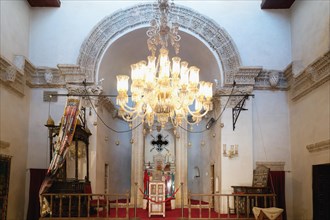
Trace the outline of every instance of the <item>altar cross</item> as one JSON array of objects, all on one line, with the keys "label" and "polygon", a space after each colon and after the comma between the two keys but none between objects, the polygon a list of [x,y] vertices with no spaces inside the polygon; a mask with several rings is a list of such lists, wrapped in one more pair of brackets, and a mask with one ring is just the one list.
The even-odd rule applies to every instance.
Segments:
[{"label": "altar cross", "polygon": [[167,136],[166,136],[163,141],[163,137],[160,133],[159,135],[158,133],[157,140],[152,136],[155,139],[150,143],[154,146],[153,147],[150,151],[150,152],[154,149],[155,149],[159,152],[163,151],[164,149],[169,152],[169,150],[165,147],[167,146],[169,142],[166,139]]}]

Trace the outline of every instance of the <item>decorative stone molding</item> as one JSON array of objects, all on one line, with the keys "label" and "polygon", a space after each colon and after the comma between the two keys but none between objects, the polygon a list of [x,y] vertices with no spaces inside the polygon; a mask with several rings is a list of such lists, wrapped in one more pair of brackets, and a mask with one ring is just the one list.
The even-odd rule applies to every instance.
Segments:
[{"label": "decorative stone molding", "polygon": [[237,85],[245,85],[250,86],[255,84],[255,78],[259,75],[262,70],[262,67],[239,67],[238,72],[234,75],[234,79]]},{"label": "decorative stone molding", "polygon": [[88,85],[85,87],[84,85],[70,84],[66,84],[66,89],[68,90],[68,94],[77,95],[99,95],[101,94],[103,90],[102,86],[96,85]]},{"label": "decorative stone molding", "polygon": [[44,87],[51,88],[63,88],[66,84],[71,83],[81,83],[84,81],[85,77],[83,73],[81,73],[79,66],[75,65],[59,64],[57,67],[59,68],[43,67],[36,67],[27,60],[25,60],[25,67],[24,69],[27,74],[27,83],[29,87],[34,88],[46,88]]},{"label": "decorative stone molding", "polygon": [[10,147],[10,143],[5,141],[0,140],[0,149],[5,149]]},{"label": "decorative stone molding", "polygon": [[102,96],[98,98],[97,106],[100,106],[107,110],[112,116],[114,118],[118,117],[120,119],[122,119],[122,117],[119,117],[118,116],[118,110],[113,103],[109,97],[105,97],[103,96],[102,98]]},{"label": "decorative stone molding", "polygon": [[[27,77],[27,85],[32,88],[62,88],[65,86],[65,82],[58,69],[57,68],[43,67],[39,67],[35,68],[32,64],[29,64],[29,69],[32,70]],[[50,80],[50,79],[47,79],[47,75],[51,75],[51,82],[47,82],[47,80]],[[28,62],[30,61],[26,61],[26,63]]]},{"label": "decorative stone molding", "polygon": [[265,167],[270,168],[271,171],[284,171],[285,162],[267,162],[257,161],[256,163],[256,167],[261,166],[267,166]]},{"label": "decorative stone molding", "polygon": [[101,107],[105,109],[111,114],[113,118],[118,117],[118,111],[113,103],[109,97],[103,96],[102,95],[103,90],[102,86],[97,85],[87,85],[86,88],[82,85],[68,84],[67,83],[66,88],[68,90],[68,94],[77,95],[92,95],[88,97],[82,97],[82,105],[85,106],[91,107],[91,103],[89,102],[92,102],[95,107]]},{"label": "decorative stone molding", "polygon": [[57,66],[60,72],[64,79],[65,83],[82,83],[85,79],[85,74],[82,73],[80,67],[81,66],[76,65],[62,64],[58,64]]},{"label": "decorative stone molding", "polygon": [[[225,96],[220,96],[223,95],[230,95],[232,91],[232,88],[228,87],[223,87],[223,88],[216,91],[214,95],[214,99],[213,101],[215,106],[217,104],[220,99],[220,104],[223,108],[227,102],[228,101],[227,108],[233,108],[242,100],[243,96],[229,96],[231,97]],[[252,94],[253,90],[253,86],[242,86],[234,89],[232,95],[239,95]]]},{"label": "decorative stone molding", "polygon": [[262,70],[256,78],[255,80],[254,89],[263,90],[288,90],[288,84],[287,79],[284,72],[276,70]]},{"label": "decorative stone molding", "polygon": [[[149,23],[155,13],[154,9],[156,5],[150,4],[140,4],[125,10],[121,10],[105,18],[95,26],[92,32],[85,40],[81,47],[77,63],[81,67],[81,71],[85,74],[88,82],[94,82],[98,64],[101,61],[102,55],[106,49],[108,44],[121,34],[130,30],[145,26]],[[235,45],[228,33],[215,22],[192,10],[183,6],[175,5],[172,15],[178,18],[178,22],[181,28],[189,31],[203,39],[215,52],[218,56],[223,68],[225,77],[224,82],[225,85],[232,84],[234,76],[240,66],[240,57]]]},{"label": "decorative stone molding", "polygon": [[313,144],[307,145],[306,148],[309,152],[317,152],[321,151],[328,150],[330,149],[330,139],[328,140],[323,141]]},{"label": "decorative stone molding", "polygon": [[8,88],[9,88],[14,91],[20,95],[24,95],[24,91],[25,83],[26,80],[23,72],[15,67],[15,65],[14,65],[4,57],[1,54],[0,59],[0,80],[1,84],[3,84]]},{"label": "decorative stone molding", "polygon": [[330,80],[330,51],[319,58],[302,71],[302,73],[295,77],[292,72],[292,63],[284,72],[287,79],[291,92],[291,97],[294,102],[298,100],[307,94],[320,86],[326,82]]}]

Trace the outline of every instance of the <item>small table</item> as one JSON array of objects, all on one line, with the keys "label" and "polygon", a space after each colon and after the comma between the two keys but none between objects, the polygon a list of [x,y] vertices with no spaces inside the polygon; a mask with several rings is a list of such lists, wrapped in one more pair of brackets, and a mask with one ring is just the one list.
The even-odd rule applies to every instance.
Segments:
[{"label": "small table", "polygon": [[282,215],[283,209],[274,207],[266,208],[264,208],[254,207],[253,210],[254,215],[256,220],[282,220]]},{"label": "small table", "polygon": [[[264,187],[246,186],[231,186],[234,190],[233,194],[239,196],[235,197],[235,201],[235,205],[236,205],[235,209],[236,211],[237,209],[240,214],[251,214],[253,205],[262,204],[264,203],[263,198],[259,198],[250,197],[248,202],[246,198],[247,197],[241,196],[238,195],[259,194],[268,194],[270,191],[268,187]],[[236,199],[236,198],[237,198],[237,202]]]}]

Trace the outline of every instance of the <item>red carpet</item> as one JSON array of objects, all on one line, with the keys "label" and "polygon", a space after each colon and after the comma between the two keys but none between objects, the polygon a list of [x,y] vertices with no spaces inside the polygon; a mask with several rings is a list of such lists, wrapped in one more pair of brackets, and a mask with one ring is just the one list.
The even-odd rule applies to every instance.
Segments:
[{"label": "red carpet", "polygon": [[[136,211],[136,217],[140,218],[142,220],[152,219],[155,220],[162,220],[166,219],[171,220],[175,220],[181,217],[182,215],[182,211],[180,208],[174,209],[175,210],[170,209],[170,201],[165,205],[166,209],[166,214],[165,218],[161,216],[163,215],[156,216],[158,215],[152,215],[149,219],[148,214],[148,209],[137,208]],[[204,208],[202,209],[202,213],[200,215],[199,208],[192,208],[191,211],[191,218],[217,218],[219,217],[217,212],[213,211],[213,209],[211,209],[210,214],[209,216],[209,212],[208,208]],[[108,215],[107,216],[106,210],[102,211],[99,212],[99,217],[106,217],[115,218],[116,216],[116,209],[112,207],[109,211]],[[120,218],[125,218],[126,216],[126,208],[118,208],[118,212],[117,217]],[[189,202],[193,205],[197,205],[198,206],[199,204],[206,205],[209,203],[197,200],[192,200]],[[118,199],[118,203],[121,203],[122,207],[126,205],[126,199]],[[129,211],[129,217],[132,218],[134,217],[134,208],[130,208]],[[183,217],[187,218],[188,216],[188,208],[183,209]],[[221,213],[220,218],[228,218],[227,214],[222,214]],[[229,218],[237,218],[237,216],[235,215],[230,215]],[[110,201],[110,203],[116,203],[116,201]],[[240,216],[241,218],[245,218],[247,216]]]},{"label": "red carpet", "polygon": [[[147,209],[137,208],[136,213],[136,217],[140,218],[142,220],[152,219],[155,220],[162,220],[166,219],[171,220],[175,220],[181,217],[181,209],[178,208],[173,210],[166,210],[166,215],[164,219],[160,214],[160,216],[152,215],[149,219],[148,215],[148,211]],[[202,212],[201,216],[202,218],[218,218],[218,213],[214,212],[215,211],[211,210],[211,216],[209,217],[209,213],[208,209],[202,209]],[[122,218],[126,217],[126,208],[118,208],[118,218]],[[199,209],[191,209],[191,217],[194,218],[199,218],[200,214],[199,213]],[[111,208],[109,212],[109,213],[108,217],[112,218],[116,216],[116,210],[115,208]],[[130,207],[129,212],[129,217],[132,218],[134,217],[134,209]],[[100,217],[106,217],[106,211],[102,211],[98,213]],[[184,210],[184,217],[188,218],[188,210],[186,207]],[[227,214],[221,214],[220,217],[225,218],[227,218]],[[230,218],[235,218],[238,216],[234,215],[231,215]]]}]

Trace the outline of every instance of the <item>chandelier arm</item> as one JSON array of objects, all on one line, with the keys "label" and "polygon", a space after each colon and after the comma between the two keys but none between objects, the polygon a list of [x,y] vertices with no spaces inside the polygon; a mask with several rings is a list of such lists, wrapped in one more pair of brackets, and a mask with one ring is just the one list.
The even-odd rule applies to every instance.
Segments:
[{"label": "chandelier arm", "polygon": [[209,108],[207,106],[206,109],[204,113],[202,114],[197,115],[195,114],[200,112],[200,109],[199,111],[195,111],[193,112],[188,108],[187,108],[189,113],[193,116],[199,118],[203,117],[204,116],[209,112]]},{"label": "chandelier arm", "polygon": [[175,128],[179,125],[179,124],[174,121],[176,120],[173,120],[173,117],[170,117],[172,123]]},{"label": "chandelier arm", "polygon": [[[189,125],[198,123],[212,108],[208,100],[212,95],[212,83],[206,82],[199,83],[199,68],[194,66],[188,67],[188,62],[182,60],[177,56],[170,59],[168,47],[169,43],[173,46],[175,54],[179,54],[181,36],[179,34],[179,22],[170,19],[171,13],[173,5],[169,5],[169,0],[158,0],[158,12],[153,20],[151,20],[149,29],[146,31],[148,48],[152,55],[148,57],[148,62],[142,61],[131,65],[131,79],[132,77],[131,91],[137,91],[132,96],[132,106],[128,105],[127,91],[129,87],[128,76],[122,75],[117,75],[117,90],[120,92],[118,96],[121,114],[124,120],[128,121],[132,121],[139,117],[150,126],[157,120],[163,128],[168,121],[168,116],[174,127],[180,126],[184,117]],[[159,47],[159,56],[154,55]],[[188,117],[192,117],[192,120],[188,121]]]},{"label": "chandelier arm", "polygon": [[197,121],[199,120],[197,119],[192,122],[190,122],[187,118],[189,117],[184,117],[186,122],[190,125],[194,125],[199,123],[201,121]]},{"label": "chandelier arm", "polygon": [[122,116],[123,119],[128,122],[132,122],[134,120],[138,117],[138,114],[136,113],[133,114],[136,115],[132,118],[131,119],[127,118],[123,115]]},{"label": "chandelier arm", "polygon": [[127,113],[132,113],[133,115],[136,111],[137,113],[137,108],[128,106],[126,103],[123,105],[121,103],[120,107]]},{"label": "chandelier arm", "polygon": [[[134,127],[130,129],[126,130],[118,130],[114,129],[107,124],[98,113],[90,97],[91,96],[88,92],[86,88],[86,81],[83,81],[83,85],[84,85],[85,92],[84,92],[87,97],[88,97],[88,100],[90,104],[91,105],[94,112],[99,120],[103,123],[105,127],[112,131],[116,133],[124,133],[131,132],[137,128],[141,125],[143,124],[141,123],[140,123]],[[96,95],[99,96],[101,95]]]}]

